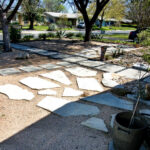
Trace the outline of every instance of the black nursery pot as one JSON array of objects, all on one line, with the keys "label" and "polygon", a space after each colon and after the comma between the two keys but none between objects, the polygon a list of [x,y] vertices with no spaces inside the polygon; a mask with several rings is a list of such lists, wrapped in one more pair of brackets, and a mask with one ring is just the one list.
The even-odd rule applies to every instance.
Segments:
[{"label": "black nursery pot", "polygon": [[134,118],[134,122],[132,126],[129,129],[129,124],[132,114],[132,112],[120,112],[122,113],[118,113],[115,118],[113,130],[113,138],[114,146],[116,150],[139,150],[144,140],[145,134],[146,136],[147,125],[146,121],[139,115],[136,114]]}]

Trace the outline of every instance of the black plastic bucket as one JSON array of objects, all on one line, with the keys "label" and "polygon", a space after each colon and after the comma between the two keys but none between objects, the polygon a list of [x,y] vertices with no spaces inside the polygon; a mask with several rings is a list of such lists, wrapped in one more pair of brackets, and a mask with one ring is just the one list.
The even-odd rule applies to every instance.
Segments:
[{"label": "black plastic bucket", "polygon": [[118,113],[115,118],[113,130],[113,138],[114,146],[116,150],[139,150],[139,149],[142,144],[144,140],[144,136],[146,135],[147,124],[145,120],[139,115],[136,114],[134,118],[134,122],[132,126],[129,129],[129,124],[132,114],[132,112],[120,112],[122,113]]}]

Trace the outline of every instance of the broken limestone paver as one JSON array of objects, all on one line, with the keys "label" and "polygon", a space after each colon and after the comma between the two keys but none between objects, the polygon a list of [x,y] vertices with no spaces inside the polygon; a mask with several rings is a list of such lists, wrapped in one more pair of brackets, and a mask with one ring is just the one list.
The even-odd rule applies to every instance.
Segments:
[{"label": "broken limestone paver", "polygon": [[[109,142],[109,148],[107,149],[112,150],[116,150],[114,147],[113,141]],[[146,150],[145,146],[143,145],[142,145],[139,150]]]},{"label": "broken limestone paver", "polygon": [[6,94],[10,99],[17,100],[29,100],[29,101],[33,99],[34,98],[34,94],[24,89],[23,89],[20,87],[16,85],[11,84],[7,84],[5,85],[1,85],[0,88],[0,93]]},{"label": "broken limestone paver", "polygon": [[88,59],[81,57],[69,57],[62,60],[64,61],[71,62],[75,63],[79,61],[84,61]]},{"label": "broken limestone paver", "polygon": [[[137,95],[133,94],[127,94],[127,98],[131,99],[132,100],[137,101],[138,98]],[[150,105],[150,100],[146,100],[140,99],[140,101],[138,102],[148,105]]]},{"label": "broken limestone paver", "polygon": [[108,132],[108,130],[104,122],[105,121],[99,118],[91,117],[93,118],[91,118],[87,120],[82,122],[81,125],[87,126],[87,127],[95,129],[106,132],[107,134]]},{"label": "broken limestone paver", "polygon": [[31,72],[38,71],[42,70],[42,68],[35,66],[30,65],[30,66],[19,67],[20,70],[27,72]]},{"label": "broken limestone paver", "polygon": [[68,67],[74,65],[68,62],[58,62],[57,65]]},{"label": "broken limestone paver", "polygon": [[91,67],[95,67],[106,64],[103,62],[98,61],[94,61],[86,60],[88,61],[83,61],[79,62],[79,64],[84,66]]},{"label": "broken limestone paver", "polygon": [[56,70],[58,71],[54,71],[49,73],[41,74],[41,76],[51,79],[55,80],[64,84],[69,85],[71,84],[71,82],[67,76],[66,77],[65,73],[60,70]]},{"label": "broken limestone paver", "polygon": [[46,97],[36,105],[42,108],[46,109],[58,115],[66,117],[68,116],[72,116],[87,115],[96,115],[100,113],[99,109],[95,106],[87,105],[88,104],[83,104],[76,102],[72,102],[67,100],[54,97],[48,96]]},{"label": "broken limestone paver", "polygon": [[148,72],[142,71],[140,71],[135,69],[129,68],[130,69],[126,69],[117,73],[118,75],[131,79],[139,79],[141,77],[146,77],[147,73]]},{"label": "broken limestone paver", "polygon": [[109,106],[121,109],[129,110],[133,110],[133,103],[123,99],[121,99],[115,96],[108,92],[107,93],[99,94],[83,98],[82,100],[95,103]]},{"label": "broken limestone paver", "polygon": [[40,67],[41,67],[48,70],[60,68],[61,66],[49,63],[47,64],[40,65]]},{"label": "broken limestone paver", "polygon": [[149,67],[150,69],[149,65],[144,64],[140,63],[135,63],[135,65],[134,63],[132,67],[136,69],[147,71],[148,71]]},{"label": "broken limestone paver", "polygon": [[150,110],[148,109],[141,109],[139,112],[139,113],[144,115],[146,117],[150,118]]},{"label": "broken limestone paver", "polygon": [[59,53],[55,55],[51,55],[50,57],[56,59],[64,59],[70,57],[70,55],[61,53]]},{"label": "broken limestone paver", "polygon": [[11,68],[8,68],[4,69],[0,69],[0,75],[4,76],[9,75],[20,73],[22,71],[17,70],[19,69]]},{"label": "broken limestone paver", "polygon": [[72,97],[79,96],[83,94],[85,92],[77,90],[70,88],[65,88],[63,93],[63,97],[64,96],[68,97],[66,96],[70,97],[68,96]]},{"label": "broken limestone paver", "polygon": [[26,78],[25,78],[21,80],[20,79],[20,83],[21,83],[33,89],[43,89],[54,88],[61,87],[59,85],[54,83],[50,81],[45,80],[38,77],[28,77]]},{"label": "broken limestone paver", "polygon": [[98,81],[94,78],[77,78],[77,82],[78,86],[80,89],[89,90],[103,92],[104,90],[104,89]]},{"label": "broken limestone paver", "polygon": [[121,66],[110,64],[106,64],[101,66],[96,67],[96,69],[107,72],[114,73],[122,70],[126,68]]},{"label": "broken limestone paver", "polygon": [[111,73],[103,73],[103,75],[102,84],[107,87],[114,87],[119,85],[120,84],[113,80],[114,76],[115,78],[115,74]]},{"label": "broken limestone paver", "polygon": [[58,93],[56,91],[49,89],[45,89],[47,90],[42,90],[38,91],[38,94],[41,95],[56,95]]},{"label": "broken limestone paver", "polygon": [[112,114],[111,117],[111,123],[110,124],[111,128],[113,128],[116,115],[117,114]]},{"label": "broken limestone paver", "polygon": [[58,52],[45,51],[41,51],[36,53],[43,56],[49,56],[58,54],[56,53]]},{"label": "broken limestone paver", "polygon": [[90,70],[82,67],[74,67],[70,68],[66,68],[65,70],[76,76],[83,77],[96,76],[97,72],[97,71]]}]

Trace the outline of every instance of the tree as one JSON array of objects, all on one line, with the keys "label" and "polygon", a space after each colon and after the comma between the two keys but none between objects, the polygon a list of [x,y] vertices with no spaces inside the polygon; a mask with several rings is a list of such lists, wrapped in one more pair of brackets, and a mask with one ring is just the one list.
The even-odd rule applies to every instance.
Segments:
[{"label": "tree", "polygon": [[45,11],[54,12],[66,12],[67,11],[64,5],[62,4],[62,0],[43,0],[44,8],[47,10]]},{"label": "tree", "polygon": [[[79,10],[83,17],[85,24],[85,29],[86,31],[84,41],[87,42],[85,41],[90,41],[92,29],[93,24],[94,24],[97,19],[99,15],[102,11],[106,5],[110,0],[74,0],[74,2],[78,10]],[[95,2],[96,3],[96,7],[95,11],[92,15],[92,16],[89,17],[88,12],[87,10],[90,4]]]},{"label": "tree", "polygon": [[[102,11],[99,16],[100,20],[100,27],[102,27],[102,23],[104,19],[105,17],[105,19],[109,19],[112,18],[117,20],[120,21],[124,18],[125,14],[125,8],[126,10],[125,4],[125,0],[112,0],[110,1],[109,1]],[[96,2],[92,3],[91,3],[88,9],[88,14],[90,15],[94,13],[96,8]]]},{"label": "tree", "polygon": [[130,0],[128,3],[128,18],[132,20],[136,23],[137,23],[137,27],[139,28],[144,27],[149,27],[150,25],[150,0]]},{"label": "tree", "polygon": [[39,19],[43,13],[44,11],[42,7],[41,6],[40,0],[23,0],[22,6],[23,16],[24,14],[24,19],[29,21],[30,23],[29,29],[32,30],[34,29],[34,22],[39,20]]},{"label": "tree", "polygon": [[4,51],[7,52],[11,51],[10,43],[9,30],[9,24],[10,22],[13,18],[17,12],[17,11],[19,8],[23,0],[1,0],[0,3],[0,20],[2,27],[3,35],[3,39],[4,45],[3,43],[4,49]]}]

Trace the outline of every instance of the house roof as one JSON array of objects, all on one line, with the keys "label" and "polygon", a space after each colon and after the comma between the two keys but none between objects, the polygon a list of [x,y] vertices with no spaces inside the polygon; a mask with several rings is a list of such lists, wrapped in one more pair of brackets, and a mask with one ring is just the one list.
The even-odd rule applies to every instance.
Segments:
[{"label": "house roof", "polygon": [[45,15],[47,15],[51,16],[55,18],[59,18],[63,16],[67,17],[65,18],[73,19],[77,19],[79,16],[79,14],[75,13],[74,14],[68,13],[63,13],[49,12],[45,12]]}]

